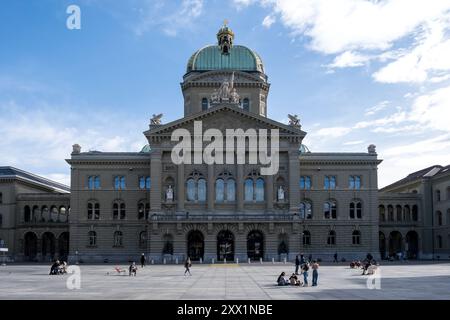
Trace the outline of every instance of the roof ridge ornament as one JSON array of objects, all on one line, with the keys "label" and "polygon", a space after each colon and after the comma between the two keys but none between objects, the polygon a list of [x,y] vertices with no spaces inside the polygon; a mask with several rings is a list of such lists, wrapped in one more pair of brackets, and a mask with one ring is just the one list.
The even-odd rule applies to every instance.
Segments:
[{"label": "roof ridge ornament", "polygon": [[301,128],[300,121],[300,119],[299,119],[297,114],[294,115],[288,114],[289,121],[289,125],[294,127]]}]

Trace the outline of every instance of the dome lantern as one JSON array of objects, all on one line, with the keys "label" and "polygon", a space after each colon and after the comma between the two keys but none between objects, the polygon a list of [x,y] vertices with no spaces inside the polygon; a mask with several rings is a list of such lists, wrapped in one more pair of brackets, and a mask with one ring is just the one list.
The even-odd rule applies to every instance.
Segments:
[{"label": "dome lantern", "polygon": [[226,19],[223,26],[219,30],[217,34],[217,38],[220,51],[221,50],[222,54],[229,54],[230,51],[232,47],[234,38],[234,34],[232,30],[227,26],[228,21]]}]

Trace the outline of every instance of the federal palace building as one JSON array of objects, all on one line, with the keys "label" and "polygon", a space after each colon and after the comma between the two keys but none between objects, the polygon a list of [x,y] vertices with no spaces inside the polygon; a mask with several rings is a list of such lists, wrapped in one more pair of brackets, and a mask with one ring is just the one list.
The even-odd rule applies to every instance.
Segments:
[{"label": "federal palace building", "polygon": [[[149,143],[140,152],[119,152],[83,151],[80,145],[74,144],[68,163],[71,170],[71,183],[69,187],[13,167],[0,167],[0,246],[8,249],[7,256],[10,261],[47,261],[58,259],[88,263],[137,260],[142,253],[155,263],[173,263],[190,257],[194,261],[208,263],[220,261],[292,261],[298,253],[328,261],[337,253],[340,259],[364,258],[369,252],[377,259],[389,257],[413,259],[450,259],[450,166],[435,165],[414,173],[380,190],[377,181],[377,168],[380,163],[374,144],[359,153],[313,153],[301,143],[306,134],[296,115],[289,115],[289,123],[280,123],[267,117],[267,98],[270,87],[261,57],[253,50],[234,43],[234,33],[224,25],[217,34],[217,44],[202,47],[189,58],[181,86],[184,102],[184,117],[168,123],[162,122],[162,115],[154,115],[144,133]],[[221,164],[190,163],[176,164],[172,158],[172,149],[178,142],[170,138],[174,130],[180,129],[193,134],[196,123],[201,122],[203,131],[211,129],[224,133],[228,129],[279,131],[279,170],[273,175],[262,174],[262,164],[236,162]]]}]

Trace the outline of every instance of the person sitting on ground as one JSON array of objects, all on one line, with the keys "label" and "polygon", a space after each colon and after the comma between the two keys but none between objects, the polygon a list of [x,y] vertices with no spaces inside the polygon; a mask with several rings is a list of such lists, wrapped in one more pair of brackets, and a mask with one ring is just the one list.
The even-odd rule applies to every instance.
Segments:
[{"label": "person sitting on ground", "polygon": [[285,277],[285,272],[282,272],[278,278],[277,281],[278,285],[281,286],[288,285],[289,283],[289,282]]},{"label": "person sitting on ground", "polygon": [[296,286],[300,286],[301,283],[300,282],[298,279],[297,275],[294,272],[289,279],[290,284]]},{"label": "person sitting on ground", "polygon": [[59,269],[58,270],[60,274],[67,274],[67,262],[63,261],[62,261],[59,266]]},{"label": "person sitting on ground", "polygon": [[58,269],[60,265],[60,264],[59,260],[57,260],[52,264],[49,275],[57,275],[58,273]]},{"label": "person sitting on ground", "polygon": [[133,275],[136,276],[137,268],[135,262],[131,262],[133,263],[129,266],[129,276]]}]

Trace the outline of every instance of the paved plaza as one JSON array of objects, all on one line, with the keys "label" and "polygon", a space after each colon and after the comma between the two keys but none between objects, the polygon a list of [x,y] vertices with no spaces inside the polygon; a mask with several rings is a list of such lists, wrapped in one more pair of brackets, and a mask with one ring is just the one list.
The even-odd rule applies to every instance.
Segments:
[{"label": "paved plaza", "polygon": [[[283,271],[290,275],[295,267],[291,264],[237,264],[192,265],[192,276],[183,276],[184,270],[183,265],[151,265],[138,270],[137,276],[119,275],[114,270],[115,265],[81,265],[81,288],[76,290],[67,290],[66,283],[70,275],[48,276],[49,266],[29,264],[0,266],[0,299],[166,299],[170,300],[191,299],[277,299],[292,300],[315,299],[450,299],[450,263],[411,263],[391,264],[387,262],[381,266],[381,289],[368,289],[366,284],[368,276],[361,276],[361,270],[349,269],[348,264],[330,265],[321,265],[318,287],[296,287],[292,286],[280,287],[276,285],[276,278]],[[125,264],[121,268],[128,268]]]}]

